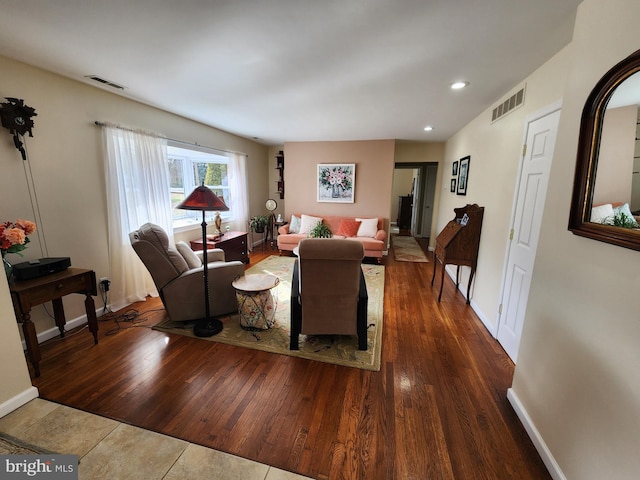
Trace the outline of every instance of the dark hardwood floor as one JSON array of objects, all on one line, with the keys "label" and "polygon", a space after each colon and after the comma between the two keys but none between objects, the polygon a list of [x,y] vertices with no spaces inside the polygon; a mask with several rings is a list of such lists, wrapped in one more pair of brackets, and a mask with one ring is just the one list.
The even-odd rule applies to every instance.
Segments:
[{"label": "dark hardwood floor", "polygon": [[[113,320],[100,322],[100,342],[95,347],[87,330],[42,344],[41,376],[33,381],[43,398],[318,479],[545,479],[550,477],[505,396],[512,379],[514,366],[447,277],[441,303],[437,302],[438,285],[430,286],[433,264],[395,262],[392,250],[386,260],[382,365],[377,373],[161,333],[148,328],[165,316],[157,299],[132,305],[140,314],[133,320],[120,322],[120,331]],[[277,251],[260,251],[252,253],[251,265]]]}]

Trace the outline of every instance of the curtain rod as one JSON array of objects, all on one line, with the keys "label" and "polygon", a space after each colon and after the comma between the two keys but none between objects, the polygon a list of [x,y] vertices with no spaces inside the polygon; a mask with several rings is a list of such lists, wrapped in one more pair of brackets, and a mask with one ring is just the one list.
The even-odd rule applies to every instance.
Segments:
[{"label": "curtain rod", "polygon": [[165,136],[157,133],[129,127],[122,126],[117,124],[106,122],[94,121],[95,125],[102,127],[110,127],[133,132],[147,135],[159,138],[162,138],[175,143],[179,143],[184,145],[195,146],[224,153],[237,154],[247,157],[249,156],[246,153],[242,152],[211,147],[205,145],[201,145],[197,143],[191,143],[180,140],[172,139]]}]

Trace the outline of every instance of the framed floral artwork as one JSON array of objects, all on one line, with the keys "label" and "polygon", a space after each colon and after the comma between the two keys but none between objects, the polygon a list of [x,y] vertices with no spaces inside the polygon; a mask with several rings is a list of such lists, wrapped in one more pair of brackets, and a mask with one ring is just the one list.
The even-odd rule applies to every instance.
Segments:
[{"label": "framed floral artwork", "polygon": [[355,195],[355,164],[317,164],[317,202],[323,202],[348,203],[354,203]]}]

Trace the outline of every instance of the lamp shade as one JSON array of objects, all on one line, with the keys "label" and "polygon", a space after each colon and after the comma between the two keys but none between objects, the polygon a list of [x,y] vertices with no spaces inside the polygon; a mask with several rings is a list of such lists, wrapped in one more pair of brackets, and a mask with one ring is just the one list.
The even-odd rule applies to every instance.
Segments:
[{"label": "lamp shade", "polygon": [[179,209],[206,211],[228,211],[229,209],[223,200],[215,194],[212,190],[202,184],[196,188],[192,193],[179,204],[175,207]]}]

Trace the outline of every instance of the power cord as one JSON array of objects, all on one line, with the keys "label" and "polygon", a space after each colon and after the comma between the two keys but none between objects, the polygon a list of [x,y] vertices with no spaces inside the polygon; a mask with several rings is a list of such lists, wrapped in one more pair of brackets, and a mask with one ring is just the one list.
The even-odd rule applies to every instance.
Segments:
[{"label": "power cord", "polygon": [[[101,322],[114,321],[116,325],[113,329],[108,330],[104,335],[114,335],[125,329],[139,327],[151,328],[151,325],[141,325],[148,320],[147,314],[157,311],[164,311],[164,308],[158,309],[147,310],[141,314],[135,309],[128,309],[117,314],[111,311],[109,304],[109,291],[110,281],[104,280],[99,283],[100,296],[104,305],[102,315],[97,319]],[[122,323],[128,323],[131,325],[124,327]]]}]

